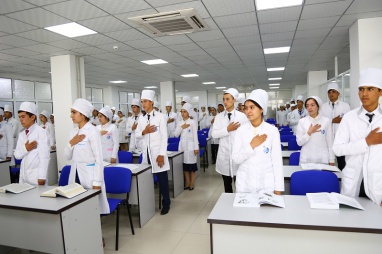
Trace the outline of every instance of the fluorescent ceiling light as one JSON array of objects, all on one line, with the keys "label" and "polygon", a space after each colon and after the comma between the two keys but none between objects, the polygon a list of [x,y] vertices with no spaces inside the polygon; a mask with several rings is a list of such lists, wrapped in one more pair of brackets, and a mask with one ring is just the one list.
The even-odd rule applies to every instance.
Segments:
[{"label": "fluorescent ceiling light", "polygon": [[278,8],[294,6],[302,5],[303,1],[304,0],[257,0],[255,1],[256,3],[257,11],[262,10]]},{"label": "fluorescent ceiling light", "polygon": [[187,78],[188,77],[197,77],[200,75],[196,74],[184,74],[180,76],[185,77]]},{"label": "fluorescent ceiling light", "polygon": [[277,84],[269,84],[269,86],[280,86],[280,83],[275,83]]},{"label": "fluorescent ceiling light", "polygon": [[204,85],[216,84],[216,82],[203,82]]},{"label": "fluorescent ceiling light", "polygon": [[140,61],[143,63],[150,65],[163,64],[168,63],[168,62],[161,59],[152,59],[154,60],[150,60]]},{"label": "fluorescent ceiling light", "polygon": [[119,84],[120,83],[127,83],[127,81],[119,80],[115,80],[117,81],[109,81],[109,83]]},{"label": "fluorescent ceiling light", "polygon": [[216,87],[216,89],[226,89],[226,87]]},{"label": "fluorescent ceiling light", "polygon": [[275,77],[277,78],[268,78],[268,80],[281,80],[283,78],[279,77]]},{"label": "fluorescent ceiling light", "polygon": [[277,47],[273,48],[264,48],[264,54],[273,54],[282,53],[286,53],[290,51],[290,47]]},{"label": "fluorescent ceiling light", "polygon": [[270,87],[270,89],[279,89],[279,87]]},{"label": "fluorescent ceiling light", "polygon": [[57,33],[70,38],[76,37],[93,34],[96,34],[97,32],[87,28],[74,22],[71,23],[70,23],[54,26],[49,27],[45,27],[44,29]]},{"label": "fluorescent ceiling light", "polygon": [[156,86],[146,86],[148,87],[143,87],[149,89],[154,89],[159,87]]},{"label": "fluorescent ceiling light", "polygon": [[285,70],[285,67],[277,67],[273,68],[267,68],[267,71],[281,71]]}]

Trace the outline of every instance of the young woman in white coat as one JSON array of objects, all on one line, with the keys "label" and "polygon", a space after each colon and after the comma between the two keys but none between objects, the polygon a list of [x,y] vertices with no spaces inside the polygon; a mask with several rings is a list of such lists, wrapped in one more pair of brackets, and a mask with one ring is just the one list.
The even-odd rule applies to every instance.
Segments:
[{"label": "young woman in white coat", "polygon": [[233,162],[239,165],[236,177],[236,192],[241,193],[257,193],[263,190],[280,195],[284,189],[284,181],[281,149],[280,136],[279,132],[276,127],[263,121],[264,116],[266,115],[268,102],[268,93],[260,88],[251,92],[244,104],[245,108],[244,110],[249,121],[238,128],[236,134],[232,157]]},{"label": "young woman in white coat", "polygon": [[119,133],[119,142],[120,150],[123,151],[128,151],[128,146],[129,138],[127,134],[126,133],[126,126],[127,120],[123,109],[120,109],[117,113],[119,118],[116,122],[116,125],[118,129]]},{"label": "young woman in white coat", "polygon": [[333,143],[332,127],[331,120],[319,113],[320,106],[323,104],[320,98],[316,96],[310,96],[305,102],[305,107],[309,115],[300,120],[297,126],[296,136],[297,144],[302,147],[300,154],[300,163],[317,163],[334,165],[335,157],[332,147]]},{"label": "young woman in white coat", "polygon": [[179,122],[174,132],[175,137],[180,137],[179,150],[184,152],[183,156],[184,160],[183,164],[183,168],[185,179],[185,185],[184,190],[189,189],[191,192],[194,188],[194,185],[196,176],[197,166],[197,157],[199,154],[199,144],[198,140],[197,127],[194,120],[190,119],[189,116],[190,112],[192,112],[193,108],[191,104],[185,103],[181,109],[181,113],[183,120],[182,122]]},{"label": "young woman in white coat", "polygon": [[208,123],[207,127],[210,128],[208,133],[208,137],[211,138],[211,148],[212,164],[216,164],[216,160],[219,146],[219,139],[217,138],[213,138],[211,134],[212,130],[212,127],[214,123],[215,118],[217,114],[217,106],[212,106],[210,107],[210,111],[211,115],[208,118]]},{"label": "young woman in white coat", "polygon": [[106,106],[100,110],[98,115],[99,119],[100,125],[96,126],[97,130],[101,133],[101,139],[103,159],[105,162],[116,163],[118,154],[119,144],[119,134],[118,129],[115,124],[112,124],[111,121],[113,115],[112,111],[109,106]]},{"label": "young woman in white coat", "polygon": [[110,212],[106,195],[106,191],[104,181],[104,173],[101,139],[100,133],[95,126],[92,125],[89,120],[92,115],[93,105],[87,100],[81,98],[76,100],[72,106],[70,116],[73,122],[78,125],[69,133],[69,141],[64,150],[64,154],[67,160],[71,160],[71,169],[69,177],[69,184],[76,182],[80,184],[86,189],[101,189],[102,191],[100,195],[99,194],[100,214],[107,214]]},{"label": "young woman in white coat", "polygon": [[53,152],[55,149],[55,129],[53,124],[49,122],[50,118],[50,114],[48,111],[44,110],[40,113],[39,117],[41,124],[40,126],[44,129],[49,133],[50,141],[50,148]]},{"label": "young woman in white coat", "polygon": [[141,112],[141,106],[139,100],[139,99],[134,98],[131,104],[131,108],[133,112],[132,116],[128,116],[126,123],[126,135],[131,134],[130,137],[129,150],[130,152],[134,152],[141,153],[143,148],[142,147],[142,140],[136,138],[136,132],[138,124],[139,119],[143,116]]},{"label": "young woman in white coat", "polygon": [[4,113],[3,109],[0,108],[0,159],[3,160],[11,160],[11,159],[13,155],[13,144],[14,146],[13,133],[12,126],[7,123],[4,119]]}]

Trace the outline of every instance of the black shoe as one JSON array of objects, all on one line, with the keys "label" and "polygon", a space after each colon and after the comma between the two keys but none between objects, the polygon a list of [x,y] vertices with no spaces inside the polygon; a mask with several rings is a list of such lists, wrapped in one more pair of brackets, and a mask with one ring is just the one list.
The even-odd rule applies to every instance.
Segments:
[{"label": "black shoe", "polygon": [[162,209],[160,214],[163,215],[167,214],[169,212],[170,208],[164,208]]},{"label": "black shoe", "polygon": [[190,187],[188,188],[189,190],[190,191],[194,190],[194,187]]},{"label": "black shoe", "polygon": [[184,187],[184,191],[185,190],[189,189],[189,187]]}]

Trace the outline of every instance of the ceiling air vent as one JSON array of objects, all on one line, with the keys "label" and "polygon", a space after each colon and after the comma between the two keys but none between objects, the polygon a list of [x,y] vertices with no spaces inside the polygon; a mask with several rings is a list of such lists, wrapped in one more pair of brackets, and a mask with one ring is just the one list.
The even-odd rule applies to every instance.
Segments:
[{"label": "ceiling air vent", "polygon": [[167,35],[171,35],[189,33],[201,31],[210,30],[207,24],[195,10],[196,9],[190,8],[192,9],[187,9],[169,12],[157,13],[159,14],[141,16],[128,18],[138,24],[153,34],[162,36]]}]

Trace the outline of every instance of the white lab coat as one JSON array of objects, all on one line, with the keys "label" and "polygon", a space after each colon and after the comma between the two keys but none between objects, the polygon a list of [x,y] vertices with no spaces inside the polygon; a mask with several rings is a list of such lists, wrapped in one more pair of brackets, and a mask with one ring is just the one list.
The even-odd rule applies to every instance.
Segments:
[{"label": "white lab coat", "polygon": [[338,156],[345,156],[346,160],[346,165],[342,172],[342,180],[341,193],[345,195],[353,197],[358,196],[361,182],[363,177],[364,181],[365,191],[368,197],[379,206],[382,201],[382,162],[381,158],[382,152],[382,144],[368,146],[366,142],[366,138],[371,131],[378,127],[382,128],[382,110],[380,106],[373,112],[375,115],[371,124],[366,114],[366,110],[361,107],[355,109],[345,114],[340,124],[335,138],[333,147],[334,153]]},{"label": "white lab coat", "polygon": [[0,139],[0,159],[5,160],[7,156],[8,157],[12,157],[13,155],[13,144],[14,146],[13,131],[11,125],[4,121],[1,121],[0,124],[0,135],[2,136]]},{"label": "white lab coat", "polygon": [[[336,117],[339,116],[344,117],[342,116],[351,110],[350,107],[348,103],[342,101],[338,101],[334,103],[334,109],[331,102],[330,101],[325,103],[321,106],[320,113],[331,120]],[[339,123],[332,123],[333,138],[336,133],[339,126]]]},{"label": "white lab coat", "polygon": [[76,171],[81,184],[85,189],[91,189],[95,186],[101,186],[102,193],[99,196],[100,214],[107,214],[110,212],[106,194],[106,190],[104,182],[104,171],[102,151],[101,140],[101,135],[95,126],[88,122],[80,129],[77,127],[70,131],[69,140],[70,140],[77,134],[85,134],[85,139],[72,147],[68,141],[68,143],[64,150],[64,155],[67,160],[72,160],[69,178],[69,184],[75,183]]},{"label": "white lab coat", "polygon": [[289,125],[291,128],[294,134],[296,134],[297,127],[299,120],[303,118],[309,114],[305,108],[302,109],[301,114],[297,108],[291,112],[289,121]]},{"label": "white lab coat", "polygon": [[[265,122],[263,122],[255,129],[250,122],[240,126],[236,132],[235,141],[233,146],[232,161],[239,166],[236,177],[236,192],[241,193],[257,193],[262,190],[271,192],[275,191],[284,191],[284,185],[283,166],[281,149],[280,136],[279,132],[277,128]],[[266,133],[267,137],[265,142],[259,146],[253,149],[250,144],[251,140],[257,135],[261,135]]]},{"label": "white lab coat", "polygon": [[118,129],[119,135],[119,143],[128,143],[129,141],[128,134],[126,132],[126,127],[127,121],[126,117],[122,116],[124,117],[121,118],[115,123]]},{"label": "white lab coat", "polygon": [[219,138],[219,148],[217,156],[216,165],[216,171],[223,175],[235,177],[238,165],[232,162],[232,153],[233,145],[235,142],[235,137],[236,131],[228,132],[227,128],[230,122],[238,122],[242,125],[248,122],[246,115],[236,110],[232,110],[231,120],[229,121],[228,117],[228,113],[226,110],[216,115],[211,134],[213,138]]},{"label": "white lab coat", "polygon": [[199,118],[198,116],[199,122],[200,129],[208,128],[208,121],[209,117],[208,112],[206,109],[204,112],[200,111],[199,114]]},{"label": "white lab coat", "polygon": [[97,117],[93,117],[93,115],[90,119],[90,123],[96,126],[99,125],[100,125],[99,119],[97,115]]},{"label": "white lab coat", "polygon": [[[182,120],[184,121],[178,123],[174,133],[175,136],[178,137],[180,136],[179,151],[183,151],[184,153],[184,163],[187,164],[193,164],[197,163],[197,157],[199,154],[195,155],[193,150],[199,150],[199,144],[198,140],[197,127],[192,119],[188,118],[186,121]],[[187,124],[191,125],[188,128],[182,129],[182,124]]]},{"label": "white lab coat", "polygon": [[39,125],[44,129],[47,130],[48,134],[49,134],[50,142],[50,147],[55,146],[55,130],[53,124],[49,122],[46,122],[45,126],[44,124]]},{"label": "white lab coat", "polygon": [[118,154],[119,144],[119,134],[118,129],[115,124],[111,124],[109,121],[108,123],[104,125],[100,125],[96,126],[97,130],[100,132],[104,130],[108,132],[104,135],[101,134],[101,140],[102,150],[103,160],[106,162],[110,162],[112,157],[113,158],[117,158]]},{"label": "white lab coat", "polygon": [[13,133],[13,137],[16,138],[18,137],[19,129],[19,122],[14,118],[12,117],[6,120],[8,124],[12,127]]},{"label": "white lab coat", "polygon": [[[332,127],[331,120],[323,116],[319,113],[317,117],[312,119],[311,115],[301,119],[298,124],[296,134],[296,140],[298,145],[302,146],[300,154],[300,164],[305,163],[313,163],[328,164],[329,162],[334,163],[335,161],[335,156],[332,148],[333,142]],[[309,128],[311,124],[313,125],[317,124],[321,124],[320,132],[315,132],[309,136],[307,133]]]},{"label": "white lab coat", "polygon": [[137,127],[135,130],[132,130],[132,126],[137,122],[138,123],[140,118],[144,117],[143,116],[140,112],[137,116],[137,118],[135,121],[135,116],[132,116],[127,118],[126,127],[126,134],[131,134],[130,138],[129,151],[131,152],[135,151],[136,152],[141,153],[143,148],[142,144],[142,140],[136,138],[136,133],[138,126]]},{"label": "white lab coat", "polygon": [[[142,139],[142,145],[143,163],[148,163],[147,156],[149,156],[152,168],[152,172],[155,173],[166,171],[170,169],[169,163],[167,155],[167,143],[168,139],[167,134],[167,123],[163,114],[159,112],[154,111],[148,113],[144,116],[140,117],[138,121],[138,125],[136,131],[136,139]],[[145,129],[148,124],[156,126],[156,131],[142,136],[142,131]],[[161,167],[158,166],[156,159],[160,155],[164,156],[164,165]],[[150,115],[150,121],[148,121],[148,115]],[[148,151],[149,155],[147,155]]]},{"label": "white lab coat", "polygon": [[[28,183],[32,185],[38,185],[38,179],[43,179],[47,179],[47,174],[50,158],[50,146],[49,135],[47,131],[43,129],[35,123],[29,129],[28,136],[25,131],[19,133],[19,136],[16,148],[14,153],[15,159],[22,159],[20,168],[20,172],[19,183]],[[29,139],[29,142],[37,141],[37,148],[32,150],[28,152],[26,149],[25,144]],[[46,180],[46,185],[48,181]]]},{"label": "white lab coat", "polygon": [[207,128],[210,128],[208,133],[208,137],[211,138],[211,144],[219,144],[219,139],[217,138],[213,138],[212,135],[212,131],[213,127],[212,129],[213,124],[211,122],[214,118],[215,120],[215,116],[209,116],[208,119],[209,119],[208,122],[209,124]]},{"label": "white lab coat", "polygon": [[165,115],[166,123],[168,120],[169,119],[174,119],[174,121],[170,123],[167,123],[168,136],[169,137],[174,137],[174,132],[176,128],[177,124],[177,114],[174,112],[167,113],[169,112],[167,112],[163,115]]},{"label": "white lab coat", "polygon": [[277,110],[276,117],[276,121],[279,126],[284,126],[288,125],[287,118],[287,113],[289,113],[285,110],[281,111],[280,109],[278,112]]}]

